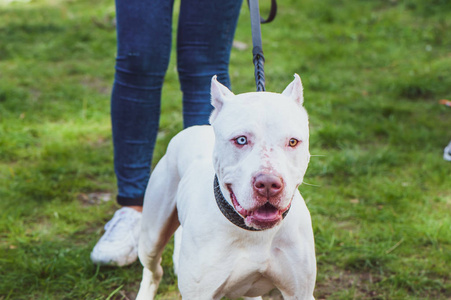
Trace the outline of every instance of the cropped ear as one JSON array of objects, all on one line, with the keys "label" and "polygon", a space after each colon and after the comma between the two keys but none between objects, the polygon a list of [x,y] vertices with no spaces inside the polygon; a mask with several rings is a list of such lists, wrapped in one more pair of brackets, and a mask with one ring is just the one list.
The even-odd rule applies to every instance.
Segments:
[{"label": "cropped ear", "polygon": [[304,101],[303,94],[303,88],[301,80],[298,74],[294,74],[295,79],[290,83],[282,93],[282,95],[292,98],[298,105],[302,106]]},{"label": "cropped ear", "polygon": [[226,98],[234,96],[234,94],[226,87],[217,81],[217,77],[215,74],[212,78],[211,83],[211,103],[214,108],[209,120],[210,124],[215,120],[223,105]]}]

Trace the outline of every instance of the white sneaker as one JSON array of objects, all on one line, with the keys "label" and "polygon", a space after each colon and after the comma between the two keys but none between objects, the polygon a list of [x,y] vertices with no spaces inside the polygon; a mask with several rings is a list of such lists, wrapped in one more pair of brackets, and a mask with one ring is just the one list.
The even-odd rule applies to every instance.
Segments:
[{"label": "white sneaker", "polygon": [[447,146],[446,148],[445,146],[443,158],[448,161],[451,161],[451,141]]},{"label": "white sneaker", "polygon": [[90,256],[93,263],[102,265],[121,266],[125,266],[130,264],[137,260],[138,254],[138,242],[141,225],[141,213],[131,208],[123,207],[115,212],[113,217],[105,226],[105,232],[93,249]]}]

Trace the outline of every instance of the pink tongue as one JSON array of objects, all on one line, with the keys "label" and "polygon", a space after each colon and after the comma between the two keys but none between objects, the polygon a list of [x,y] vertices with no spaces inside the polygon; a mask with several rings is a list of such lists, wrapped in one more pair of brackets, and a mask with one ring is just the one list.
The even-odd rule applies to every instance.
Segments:
[{"label": "pink tongue", "polygon": [[266,221],[276,220],[279,216],[279,211],[275,207],[268,203],[258,209],[253,213],[253,217],[259,220]]}]

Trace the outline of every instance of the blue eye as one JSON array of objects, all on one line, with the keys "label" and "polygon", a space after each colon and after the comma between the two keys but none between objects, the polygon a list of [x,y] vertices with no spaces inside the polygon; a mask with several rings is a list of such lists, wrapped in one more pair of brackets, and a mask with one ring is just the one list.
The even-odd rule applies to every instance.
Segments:
[{"label": "blue eye", "polygon": [[241,145],[246,145],[247,143],[247,138],[245,136],[241,136],[235,139],[236,144]]}]

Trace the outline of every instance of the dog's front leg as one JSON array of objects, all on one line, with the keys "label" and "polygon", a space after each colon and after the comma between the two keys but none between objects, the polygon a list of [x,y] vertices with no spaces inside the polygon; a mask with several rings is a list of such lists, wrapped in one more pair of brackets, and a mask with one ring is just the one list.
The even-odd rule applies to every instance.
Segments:
[{"label": "dog's front leg", "polygon": [[143,270],[143,274],[141,283],[138,295],[137,296],[136,300],[144,300],[152,299],[155,297],[158,287],[161,278],[163,274],[163,271],[160,265],[158,264],[157,268],[151,272],[148,268],[144,267]]},{"label": "dog's front leg", "polygon": [[296,295],[298,296],[287,296],[283,295],[283,294],[282,292],[283,298],[285,300],[315,300],[315,298],[314,297],[309,295],[302,296]]},{"label": "dog's front leg", "polygon": [[146,192],[143,209],[142,228],[138,247],[139,258],[144,268],[143,273],[143,277],[137,299],[142,300],[148,300],[153,299],[157,291],[159,283],[163,274],[163,270],[161,266],[161,256],[165,246],[168,242],[173,234],[179,226],[175,197],[179,178],[176,168],[173,163],[174,160],[165,155],[161,160],[156,167],[150,179]]},{"label": "dog's front leg", "polygon": [[165,246],[176,229],[178,228],[179,224],[177,214],[175,207],[173,212],[161,229],[162,230],[158,236],[150,234],[145,236],[141,235],[139,249],[139,256],[144,268],[143,269],[143,275],[138,295],[136,299],[139,300],[147,300],[154,299],[163,273],[163,270],[161,266],[161,257]]}]

